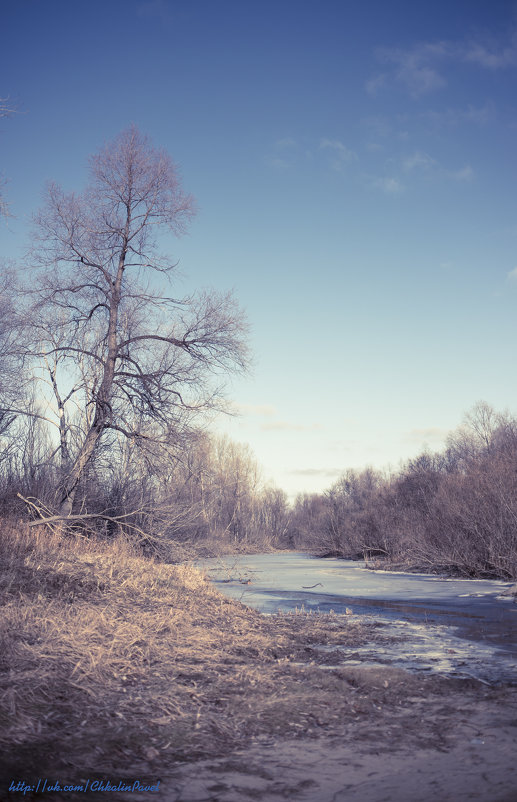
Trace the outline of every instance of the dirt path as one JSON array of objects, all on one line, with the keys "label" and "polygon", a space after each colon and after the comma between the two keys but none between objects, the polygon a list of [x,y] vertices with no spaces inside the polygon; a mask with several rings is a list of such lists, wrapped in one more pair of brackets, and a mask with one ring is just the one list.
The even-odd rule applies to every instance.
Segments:
[{"label": "dirt path", "polygon": [[466,708],[452,711],[446,699],[431,701],[427,709],[421,704],[416,705],[412,725],[390,712],[382,726],[374,731],[364,722],[308,739],[265,739],[225,757],[181,766],[170,779],[163,782],[160,798],[165,802],[243,802],[256,799],[271,802],[289,799],[299,802],[450,802],[517,802],[517,698],[512,692],[499,702],[466,700]]}]

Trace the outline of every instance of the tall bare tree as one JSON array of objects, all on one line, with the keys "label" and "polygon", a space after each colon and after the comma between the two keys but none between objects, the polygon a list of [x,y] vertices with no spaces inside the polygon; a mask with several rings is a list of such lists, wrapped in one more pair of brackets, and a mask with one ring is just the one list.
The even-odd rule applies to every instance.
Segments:
[{"label": "tall bare tree", "polygon": [[[90,159],[91,183],[81,195],[68,194],[53,183],[48,188],[45,206],[37,216],[32,255],[33,265],[39,269],[39,281],[32,291],[31,327],[32,355],[60,368],[60,380],[66,389],[53,394],[61,402],[72,391],[75,404],[83,398],[83,429],[62,484],[59,501],[60,515],[71,514],[77,487],[105,436],[110,430],[136,441],[171,441],[193,412],[218,405],[224,373],[246,367],[245,322],[232,296],[206,292],[182,301],[166,293],[175,264],[161,254],[157,246],[158,231],[165,229],[181,235],[195,211],[193,198],[183,192],[177,169],[165,152],[156,149],[132,126]],[[50,377],[56,386],[59,378],[54,370]],[[69,444],[63,446],[68,457]]]}]

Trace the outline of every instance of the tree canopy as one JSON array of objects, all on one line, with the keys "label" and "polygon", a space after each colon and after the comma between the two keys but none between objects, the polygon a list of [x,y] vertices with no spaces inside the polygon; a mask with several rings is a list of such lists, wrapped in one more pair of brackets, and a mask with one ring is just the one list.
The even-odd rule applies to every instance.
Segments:
[{"label": "tree canopy", "polygon": [[228,372],[242,370],[247,366],[246,324],[233,295],[204,290],[193,297],[178,299],[170,289],[177,262],[159,251],[159,233],[166,229],[178,236],[184,234],[195,211],[194,199],[183,191],[177,168],[165,152],[156,148],[132,125],[90,159],[90,183],[81,194],[67,193],[52,182],[47,188],[45,204],[36,217],[31,254],[32,269],[38,272],[28,291],[31,302],[27,317],[27,352],[38,366],[38,375],[53,393],[59,431],[62,474],[59,504],[61,514],[68,515],[72,510],[77,486],[110,431],[139,442],[162,443],[173,440],[188,426],[194,413],[221,404],[221,387]]}]

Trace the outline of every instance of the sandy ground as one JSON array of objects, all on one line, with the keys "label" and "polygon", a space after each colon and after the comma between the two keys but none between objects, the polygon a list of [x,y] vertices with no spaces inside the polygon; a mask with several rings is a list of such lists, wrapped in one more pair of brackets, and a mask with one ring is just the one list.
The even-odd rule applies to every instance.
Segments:
[{"label": "sandy ground", "polygon": [[301,802],[465,802],[470,799],[485,802],[517,802],[517,693],[510,691],[505,697],[495,701],[465,699],[465,709],[452,711],[444,699],[433,701],[429,710],[420,702],[415,705],[413,726],[405,727],[405,714],[400,722],[404,731],[397,730],[397,716],[392,711],[377,732],[372,732],[366,723],[346,726],[314,738],[258,740],[247,748],[235,751],[226,757],[179,766],[172,777],[162,780],[159,797],[166,802],[244,802],[251,799],[272,802],[289,799]]}]

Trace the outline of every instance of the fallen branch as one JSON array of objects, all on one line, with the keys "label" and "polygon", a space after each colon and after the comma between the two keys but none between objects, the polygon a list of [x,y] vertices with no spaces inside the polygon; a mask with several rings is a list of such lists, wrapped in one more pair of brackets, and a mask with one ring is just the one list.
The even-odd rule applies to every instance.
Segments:
[{"label": "fallen branch", "polygon": [[139,509],[116,516],[110,516],[103,512],[97,513],[86,513],[63,515],[57,514],[49,515],[47,510],[35,503],[31,499],[23,497],[19,492],[17,496],[30,508],[35,511],[38,516],[36,519],[28,522],[29,527],[45,525],[54,532],[54,524],[74,522],[84,522],[88,520],[101,520],[110,522],[116,524],[123,524],[128,528],[132,530],[140,536],[140,541],[148,541],[161,542],[161,538],[157,536],[152,535],[126,519],[134,515],[141,514],[143,510]]}]

